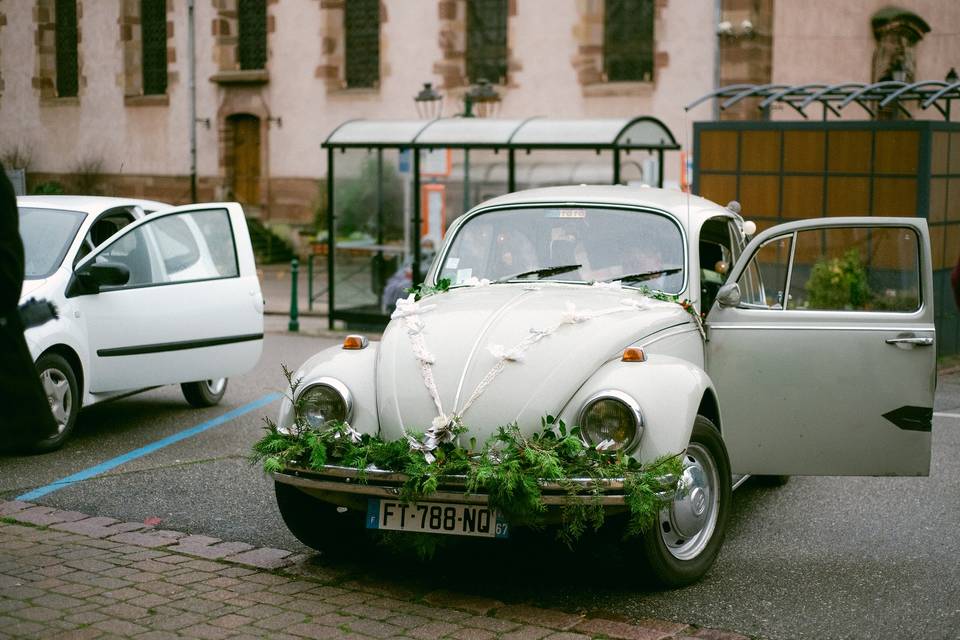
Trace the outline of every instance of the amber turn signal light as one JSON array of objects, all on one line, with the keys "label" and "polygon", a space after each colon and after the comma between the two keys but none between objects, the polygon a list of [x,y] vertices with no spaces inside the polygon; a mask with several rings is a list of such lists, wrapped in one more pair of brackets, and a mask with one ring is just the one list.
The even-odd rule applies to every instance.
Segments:
[{"label": "amber turn signal light", "polygon": [[367,347],[369,342],[367,338],[361,335],[352,334],[345,337],[343,343],[342,348],[346,350],[359,350]]},{"label": "amber turn signal light", "polygon": [[646,361],[646,355],[642,349],[634,347],[628,347],[623,352],[621,360],[624,362],[642,362]]}]

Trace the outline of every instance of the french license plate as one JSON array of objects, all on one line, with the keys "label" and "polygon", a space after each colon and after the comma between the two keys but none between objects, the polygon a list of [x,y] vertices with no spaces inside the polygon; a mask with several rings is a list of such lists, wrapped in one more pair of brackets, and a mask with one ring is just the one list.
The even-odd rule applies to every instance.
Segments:
[{"label": "french license plate", "polygon": [[483,505],[469,505],[427,502],[413,503],[405,503],[398,501],[369,498],[365,528],[375,529],[439,533],[443,534],[501,538],[508,538],[508,525],[495,510]]}]

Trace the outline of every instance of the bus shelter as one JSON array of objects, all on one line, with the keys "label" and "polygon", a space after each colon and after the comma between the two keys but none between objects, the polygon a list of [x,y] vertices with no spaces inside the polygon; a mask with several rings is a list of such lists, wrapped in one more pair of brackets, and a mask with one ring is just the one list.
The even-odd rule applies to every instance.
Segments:
[{"label": "bus shelter", "polygon": [[681,149],[671,131],[657,118],[643,116],[617,119],[552,119],[536,117],[520,120],[459,117],[409,121],[351,120],[337,127],[321,145],[327,151],[326,234],[329,327],[342,320],[347,326],[381,327],[386,324],[396,300],[405,288],[421,281],[450,223],[482,200],[520,189],[575,183],[643,183],[662,187],[664,151]]}]

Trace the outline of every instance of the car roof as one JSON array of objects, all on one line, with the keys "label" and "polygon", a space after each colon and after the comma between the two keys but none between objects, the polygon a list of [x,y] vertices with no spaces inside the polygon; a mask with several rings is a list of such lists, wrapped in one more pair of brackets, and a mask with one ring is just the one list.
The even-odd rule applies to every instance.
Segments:
[{"label": "car roof", "polygon": [[683,221],[689,214],[691,221],[701,222],[706,218],[722,214],[733,215],[731,211],[712,201],[677,190],[619,185],[579,185],[540,188],[514,192],[488,200],[476,208],[499,206],[545,203],[598,204],[644,206],[668,211]]},{"label": "car roof", "polygon": [[94,196],[56,195],[39,195],[35,196],[18,196],[17,201],[18,206],[26,206],[40,208],[51,208],[80,211],[93,215],[112,208],[124,206],[139,206],[145,210],[154,211],[169,208],[169,204],[157,201],[133,198]]}]

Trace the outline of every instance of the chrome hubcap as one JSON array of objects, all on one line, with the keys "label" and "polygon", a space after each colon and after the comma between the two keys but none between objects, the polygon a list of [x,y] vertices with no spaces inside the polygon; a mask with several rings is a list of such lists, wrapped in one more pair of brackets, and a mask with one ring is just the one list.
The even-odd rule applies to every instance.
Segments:
[{"label": "chrome hubcap", "polygon": [[220,379],[209,380],[203,381],[209,393],[215,395],[220,393],[223,389],[226,383],[226,378],[218,378]]},{"label": "chrome hubcap", "polygon": [[716,525],[719,497],[719,477],[715,461],[709,451],[698,443],[691,442],[683,461],[683,472],[673,502],[661,511],[659,521],[661,537],[672,556],[681,560],[690,560],[699,555],[710,541]]},{"label": "chrome hubcap", "polygon": [[53,415],[58,425],[58,434],[63,432],[67,425],[72,411],[72,396],[69,383],[63,373],[55,369],[46,369],[40,375],[41,382]]}]

